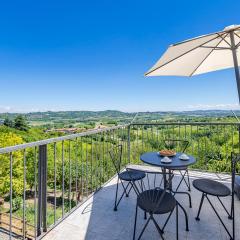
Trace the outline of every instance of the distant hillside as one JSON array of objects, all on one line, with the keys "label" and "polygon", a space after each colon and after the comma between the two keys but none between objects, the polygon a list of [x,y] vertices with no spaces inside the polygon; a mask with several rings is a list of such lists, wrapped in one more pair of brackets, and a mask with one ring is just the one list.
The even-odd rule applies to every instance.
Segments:
[{"label": "distant hillside", "polygon": [[[60,120],[69,119],[77,119],[81,121],[89,120],[99,118],[127,118],[125,119],[133,118],[136,114],[136,112],[131,112],[131,113],[114,110],[107,110],[105,111],[62,111],[54,112],[50,111],[44,112],[32,112],[23,114],[29,121],[36,120],[45,120],[62,119]],[[196,110],[194,111],[169,111],[147,112],[139,112],[137,117],[155,116],[159,116],[159,117],[168,115],[177,116],[182,116],[205,117],[219,117],[234,116],[230,110]],[[0,113],[0,119],[4,119],[9,116],[10,120],[20,114],[17,113]],[[240,110],[235,110],[236,115],[240,116]]]},{"label": "distant hillside", "polygon": [[[53,112],[49,111],[47,112],[32,112],[24,114],[28,121],[38,121],[45,122],[71,120],[79,121],[80,122],[101,120],[106,121],[107,119],[116,120],[120,120],[131,121],[136,114],[135,112],[130,113],[113,110],[107,110],[105,111],[65,111]],[[224,117],[229,116],[233,117],[232,111],[226,110],[197,110],[195,111],[178,111],[161,112],[163,111],[155,112],[142,112],[138,113],[138,120],[142,119],[157,119],[162,118],[167,116],[170,117],[212,117]],[[4,119],[7,117],[11,119],[15,118],[19,113],[0,113],[0,119]],[[240,116],[240,111],[235,111],[236,115]]]},{"label": "distant hillside", "polygon": [[[123,117],[130,116],[128,117],[134,116],[134,113],[126,113],[119,111],[111,110],[108,110],[104,111],[62,111],[54,112],[50,111],[44,112],[36,112],[24,113],[23,115],[29,120],[53,119],[58,119],[56,118],[63,119],[74,119],[78,118],[81,121],[91,118],[108,117],[113,118],[118,117]],[[11,118],[10,119],[15,117],[16,116],[20,114],[16,113],[0,113],[0,118],[3,119],[7,117]]]}]

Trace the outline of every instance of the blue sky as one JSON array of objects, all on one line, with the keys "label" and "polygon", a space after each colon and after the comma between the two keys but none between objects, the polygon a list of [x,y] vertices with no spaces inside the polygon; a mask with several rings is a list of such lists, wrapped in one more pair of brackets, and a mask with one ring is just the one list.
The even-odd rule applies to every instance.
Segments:
[{"label": "blue sky", "polygon": [[188,110],[196,109],[231,108],[236,109],[238,102],[236,84],[233,70],[220,71],[190,78],[178,77],[161,77],[145,78],[144,74],[157,60],[170,44],[200,35],[221,30],[226,26],[233,24],[240,24],[239,12],[240,2],[236,1],[215,0],[207,1],[166,1],[152,0],[90,1],[26,1],[6,1],[1,3],[0,16],[0,112],[16,112],[55,110],[97,110],[114,109],[126,111]]}]

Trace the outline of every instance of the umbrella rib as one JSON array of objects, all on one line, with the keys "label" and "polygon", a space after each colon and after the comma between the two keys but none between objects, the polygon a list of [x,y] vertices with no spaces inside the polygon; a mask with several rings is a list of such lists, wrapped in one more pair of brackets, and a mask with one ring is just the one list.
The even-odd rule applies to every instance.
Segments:
[{"label": "umbrella rib", "polygon": [[238,48],[240,46],[240,42],[234,47]]},{"label": "umbrella rib", "polygon": [[240,40],[240,36],[234,32],[234,35],[238,37]]},{"label": "umbrella rib", "polygon": [[[202,64],[211,54],[215,49],[213,48],[207,55],[200,63],[194,70],[190,75],[190,77],[193,75]],[[225,37],[226,39],[227,33],[226,35],[223,39],[222,37],[219,43],[218,41],[218,44],[215,46],[218,47],[221,42],[224,41]]]},{"label": "umbrella rib", "polygon": [[[218,38],[220,36],[217,34],[218,36],[212,39],[207,41],[208,42],[203,43],[200,45],[182,54],[178,56],[173,59],[172,59],[169,61],[158,67],[157,67],[154,69],[146,73],[145,76],[146,76],[151,73],[157,70],[158,69],[159,69],[175,60],[183,56],[196,49],[204,45],[205,44],[206,44]],[[225,31],[224,34],[226,34]]]},{"label": "umbrella rib", "polygon": [[223,39],[222,35],[221,35],[217,33],[218,34],[221,39],[222,37],[222,40],[230,46],[230,49],[232,47],[230,43],[229,42],[225,40],[225,37],[230,33],[227,33],[227,34]]},{"label": "umbrella rib", "polygon": [[235,43],[235,47],[238,48],[240,44],[240,36],[234,32],[234,35],[238,37],[239,41],[236,45]]},{"label": "umbrella rib", "polygon": [[[195,40],[200,39],[204,37],[208,37],[212,35],[219,34],[219,35],[222,34],[226,33],[229,34],[229,30],[222,30],[224,31],[216,32],[212,33],[199,36],[194,38],[188,39],[184,41],[176,43],[171,45],[172,46],[180,45],[180,44]],[[240,30],[240,25],[239,27],[237,27],[234,29],[234,33],[236,30]]]},{"label": "umbrella rib", "polygon": [[200,39],[204,37],[208,37],[212,35],[221,34],[222,33],[223,34],[228,32],[225,31],[220,31],[222,32],[218,32],[207,34],[200,36],[194,38],[188,39],[184,41],[169,45],[171,46],[175,46],[185,43],[196,40]]},{"label": "umbrella rib", "polygon": [[210,48],[216,50],[230,50],[231,48],[224,47],[220,47],[208,46],[201,46],[201,48]]}]

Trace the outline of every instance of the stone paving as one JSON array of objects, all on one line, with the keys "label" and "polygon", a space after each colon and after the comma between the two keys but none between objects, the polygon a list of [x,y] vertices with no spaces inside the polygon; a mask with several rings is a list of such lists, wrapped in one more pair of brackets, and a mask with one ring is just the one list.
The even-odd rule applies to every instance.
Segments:
[{"label": "stone paving", "polygon": [[[42,240],[116,240],[123,239],[125,240],[132,239],[134,219],[136,199],[135,192],[131,193],[129,198],[124,197],[120,204],[117,212],[113,212],[113,207],[116,183],[116,177],[109,183],[64,220],[45,236]],[[186,196],[179,194],[175,198],[184,206],[188,213],[189,219],[189,232],[185,232],[185,224],[182,212],[180,210],[179,223],[179,239],[190,240],[225,240],[229,238],[207,201],[204,201],[199,223],[195,220],[201,196],[201,193],[196,190],[192,187],[191,195],[192,197],[193,207],[189,208],[188,200]],[[190,173],[191,179],[204,177],[216,179],[229,185],[229,176],[221,174],[219,175],[201,172],[191,171]],[[173,214],[165,230],[164,236],[165,240],[176,239],[175,217]],[[142,238],[144,240],[153,240],[161,239],[154,225],[150,222]],[[236,239],[240,240],[240,201],[236,198]],[[213,200],[219,213],[220,213],[230,230],[232,221],[227,218],[226,214],[218,202]],[[145,221],[143,217],[143,212],[139,211],[139,215],[138,219],[137,228],[138,234],[142,228]],[[160,225],[163,223],[166,215],[155,216]],[[222,200],[230,209],[230,197],[227,197]],[[175,176],[173,182],[175,186],[179,180],[179,176]],[[185,189],[184,183],[181,190]]]}]

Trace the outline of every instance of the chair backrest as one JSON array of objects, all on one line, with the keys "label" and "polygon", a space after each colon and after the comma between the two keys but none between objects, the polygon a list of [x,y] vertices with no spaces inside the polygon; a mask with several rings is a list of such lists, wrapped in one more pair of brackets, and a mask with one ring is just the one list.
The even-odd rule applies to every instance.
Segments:
[{"label": "chair backrest", "polygon": [[121,144],[116,146],[115,146],[111,148],[109,152],[112,162],[117,173],[119,174],[121,169],[122,155],[122,146]]},{"label": "chair backrest", "polygon": [[189,144],[189,141],[188,140],[178,139],[165,139],[164,142],[165,147],[168,149],[170,149],[184,153],[187,148]]},{"label": "chair backrest", "polygon": [[240,161],[240,153],[231,153],[231,163],[232,179],[231,190],[232,194],[230,195],[232,195],[231,204],[231,216],[233,220],[232,226],[233,228],[233,239],[235,239],[235,212],[234,195],[235,179],[237,169],[237,165]]},{"label": "chair backrest", "polygon": [[235,178],[237,170],[237,164],[240,163],[240,153],[233,153],[232,151],[231,156],[231,165],[232,181],[232,193],[234,190]]},{"label": "chair backrest", "polygon": [[[159,171],[155,173],[153,172],[146,172],[142,170],[132,168],[127,166],[126,168],[130,178],[132,181],[133,186],[138,196],[142,193],[146,193],[143,195],[152,207],[152,212],[154,215],[154,212],[158,210],[158,208],[162,201],[164,197],[172,182],[172,180],[174,176],[173,174],[168,178],[166,180],[166,186],[163,190],[162,184],[163,178],[163,172],[159,172]],[[146,175],[145,180],[141,181],[135,181],[132,177],[132,171],[137,171],[144,172]],[[156,175],[162,175],[162,178],[159,177],[159,184],[156,184]],[[155,190],[160,190],[158,191],[153,191]]]}]

